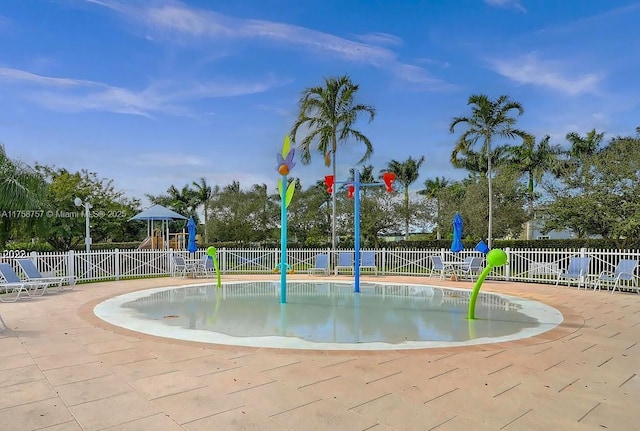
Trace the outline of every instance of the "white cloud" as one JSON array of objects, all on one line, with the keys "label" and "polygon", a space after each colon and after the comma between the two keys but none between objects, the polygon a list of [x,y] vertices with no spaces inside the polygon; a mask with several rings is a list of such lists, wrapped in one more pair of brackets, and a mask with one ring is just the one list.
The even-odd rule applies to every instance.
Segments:
[{"label": "white cloud", "polygon": [[571,77],[562,70],[566,67],[561,62],[557,61],[541,60],[534,52],[530,54],[516,58],[490,60],[489,62],[493,70],[509,79],[521,84],[531,84],[550,88],[571,95],[577,95],[587,93],[596,93],[598,89],[598,85],[602,79],[602,75],[595,73],[589,73]]},{"label": "white cloud", "polygon": [[355,35],[355,38],[369,44],[380,45],[395,46],[399,46],[403,44],[403,40],[396,36],[391,34],[380,32],[374,32],[365,34]]},{"label": "white cloud", "polygon": [[[426,69],[399,61],[395,52],[387,48],[375,45],[396,45],[402,42],[398,37],[384,33],[375,33],[357,36],[363,43],[323,32],[295,25],[264,20],[235,18],[211,11],[189,7],[179,2],[162,3],[158,2],[152,3],[138,2],[139,7],[127,5],[111,0],[86,0],[109,8],[119,12],[128,17],[142,22],[151,28],[172,38],[179,36],[202,38],[219,45],[222,38],[265,40],[307,50],[317,54],[328,54],[342,59],[346,61],[367,64],[389,71],[401,79],[409,78],[408,82],[416,82],[415,76],[421,75],[420,81],[435,86],[440,83],[446,87],[446,83],[430,76]],[[412,73],[407,73],[406,69],[414,69]]]},{"label": "white cloud", "polygon": [[434,78],[427,73],[426,73],[424,69],[417,66],[406,64],[398,64],[393,69],[395,74],[403,81],[410,84],[416,84],[424,88],[432,90],[449,90],[457,88],[456,85],[444,83],[440,80]]},{"label": "white cloud", "polygon": [[75,112],[93,110],[145,116],[150,116],[158,111],[178,115],[187,115],[186,110],[180,106],[180,102],[202,99],[230,97],[263,92],[282,83],[270,77],[258,82],[241,82],[226,80],[218,80],[214,82],[165,82],[153,83],[141,91],[137,91],[93,81],[45,76],[17,69],[0,67],[0,83],[6,81],[39,88],[25,92],[25,97],[50,109],[69,112]]},{"label": "white cloud", "polygon": [[486,4],[494,7],[514,9],[522,12],[526,12],[526,10],[522,4],[520,0],[484,0]]},{"label": "white cloud", "polygon": [[92,86],[105,86],[102,84],[90,81],[67,78],[48,77],[17,69],[11,68],[0,67],[0,80],[21,81],[40,85],[58,87]]}]

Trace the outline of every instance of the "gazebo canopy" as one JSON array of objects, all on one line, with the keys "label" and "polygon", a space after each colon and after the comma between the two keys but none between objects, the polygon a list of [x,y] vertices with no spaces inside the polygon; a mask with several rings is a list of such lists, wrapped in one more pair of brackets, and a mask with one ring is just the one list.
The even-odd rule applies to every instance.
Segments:
[{"label": "gazebo canopy", "polygon": [[188,218],[163,206],[156,204],[132,217],[130,220],[142,220],[146,221],[161,220],[165,221],[169,220],[182,219],[186,220]]}]

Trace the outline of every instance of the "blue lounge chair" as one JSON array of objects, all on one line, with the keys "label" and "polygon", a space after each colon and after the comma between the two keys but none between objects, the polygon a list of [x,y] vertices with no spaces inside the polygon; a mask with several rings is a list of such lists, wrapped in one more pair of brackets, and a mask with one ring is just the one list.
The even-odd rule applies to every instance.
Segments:
[{"label": "blue lounge chair", "polygon": [[70,283],[70,277],[63,276],[61,277],[46,277],[42,275],[32,260],[28,259],[18,259],[17,262],[21,269],[24,274],[29,281],[45,283],[52,285],[57,284],[57,290],[60,291],[65,289],[63,283],[67,283],[68,287],[66,289],[73,289],[74,286]]},{"label": "blue lounge chair", "polygon": [[327,254],[318,254],[315,258],[315,266],[308,269],[307,273],[312,274],[320,272],[324,275],[329,275],[329,263]]},{"label": "blue lounge chair", "polygon": [[[570,286],[572,280],[577,281],[577,286],[579,290],[582,284],[584,284],[588,271],[591,259],[590,257],[574,257],[570,258],[568,267],[566,271],[559,273],[556,282],[557,287],[561,278],[567,280],[567,285]],[[585,288],[586,290],[586,283]]]},{"label": "blue lounge chair", "polygon": [[[0,275],[4,281],[0,283],[0,289],[4,290],[4,294],[0,296],[0,302],[16,302],[24,292],[26,293],[28,298],[31,298],[32,294],[36,292],[38,284],[21,280],[15,272],[12,266],[7,263],[0,263]],[[44,294],[48,285],[45,283],[42,287],[41,295]]]},{"label": "blue lounge chair", "polygon": [[371,251],[362,251],[360,255],[361,262],[360,263],[360,270],[365,269],[372,269],[376,276],[378,272],[375,260],[375,252]]},{"label": "blue lounge chair", "polygon": [[334,269],[335,275],[338,275],[341,269],[349,270],[353,276],[354,268],[354,260],[353,253],[349,252],[340,252],[338,256],[338,262]]},{"label": "blue lounge chair", "polygon": [[603,271],[598,277],[594,286],[594,290],[600,290],[602,285],[613,286],[612,293],[617,289],[620,290],[620,286],[621,282],[627,282],[628,286],[630,281],[630,285],[639,293],[637,279],[635,275],[635,271],[638,265],[638,261],[630,259],[621,259],[613,272]]}]

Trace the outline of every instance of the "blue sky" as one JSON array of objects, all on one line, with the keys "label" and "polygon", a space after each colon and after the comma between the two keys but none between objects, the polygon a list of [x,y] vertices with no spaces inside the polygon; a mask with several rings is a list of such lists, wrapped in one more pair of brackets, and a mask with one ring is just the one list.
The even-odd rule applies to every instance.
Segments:
[{"label": "blue sky", "polygon": [[[348,74],[360,86],[357,101],[377,107],[376,120],[359,122],[357,127],[371,139],[375,152],[371,162],[378,171],[391,159],[426,156],[416,188],[433,177],[462,178],[466,172],[453,169],[448,160],[456,138],[447,129],[453,116],[468,114],[466,102],[470,94],[483,93],[495,98],[503,93],[522,103],[525,109],[518,126],[538,136],[550,133],[555,143],[564,144],[566,132],[585,133],[595,127],[609,136],[633,134],[640,121],[640,1],[608,0],[487,0],[433,1],[333,0],[313,1],[267,0],[226,1],[4,0],[0,12],[0,138],[11,157],[74,170],[86,168],[114,181],[116,186],[134,197],[164,192],[172,183],[179,187],[204,176],[210,184],[225,185],[236,179],[246,188],[257,182],[276,185],[275,156],[297,113],[297,101],[304,88],[321,84],[324,77]],[[297,165],[291,173],[308,186],[329,172],[315,153],[311,166]],[[364,149],[358,143],[340,148],[337,168],[341,179],[360,158]]]}]

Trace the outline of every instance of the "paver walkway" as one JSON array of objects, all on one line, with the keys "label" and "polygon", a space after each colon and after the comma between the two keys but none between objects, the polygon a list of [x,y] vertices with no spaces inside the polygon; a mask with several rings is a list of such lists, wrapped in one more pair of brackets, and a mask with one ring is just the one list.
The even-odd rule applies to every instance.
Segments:
[{"label": "paver walkway", "polygon": [[[10,329],[0,333],[0,431],[150,430],[267,430],[366,430],[377,431],[402,430],[635,430],[640,428],[640,295],[589,291],[533,284],[486,283],[482,290],[507,293],[539,300],[560,309],[566,318],[561,327],[535,338],[507,343],[458,348],[409,351],[361,352],[302,351],[219,346],[173,341],[130,332],[99,321],[90,310],[103,298],[139,289],[189,283],[193,280],[163,278],[78,285],[75,290],[17,303],[0,304],[0,312]],[[376,281],[454,285],[444,281],[412,277],[375,277]],[[455,285],[471,288],[464,282]]]}]

